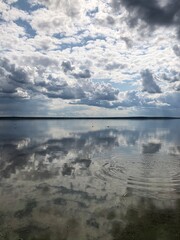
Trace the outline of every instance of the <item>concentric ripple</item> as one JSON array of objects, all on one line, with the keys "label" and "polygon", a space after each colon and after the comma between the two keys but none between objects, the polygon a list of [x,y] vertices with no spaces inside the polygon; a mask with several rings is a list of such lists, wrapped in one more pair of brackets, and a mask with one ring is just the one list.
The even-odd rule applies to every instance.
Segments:
[{"label": "concentric ripple", "polygon": [[97,177],[104,180],[108,181],[109,177],[110,178],[118,179],[124,182],[126,181],[126,169],[123,167],[116,165],[108,163],[105,163],[102,167],[97,173],[96,171],[96,177]]},{"label": "concentric ripple", "polygon": [[127,192],[133,192],[133,194],[144,195],[149,195],[160,198],[158,197],[175,198],[180,198],[180,174],[175,167],[170,169],[165,163],[160,165],[155,168],[153,165],[153,167],[148,164],[144,165],[137,161],[134,165],[126,163],[127,164],[122,164],[123,166],[117,164],[117,163],[113,162],[109,163],[107,162],[102,165],[100,169],[95,173],[95,177],[107,183],[109,182],[118,181],[119,186],[125,187]]}]

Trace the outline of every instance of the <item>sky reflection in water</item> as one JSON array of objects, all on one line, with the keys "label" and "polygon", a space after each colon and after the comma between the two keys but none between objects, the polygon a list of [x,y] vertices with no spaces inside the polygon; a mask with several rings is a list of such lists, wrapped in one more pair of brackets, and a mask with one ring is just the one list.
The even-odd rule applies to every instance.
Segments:
[{"label": "sky reflection in water", "polygon": [[0,121],[0,239],[53,240],[64,240],[85,239],[89,240],[102,239],[108,240],[145,239],[180,239],[180,131],[180,120],[154,121],[150,120],[146,121],[101,121],[80,120],[48,121],[26,121]]}]

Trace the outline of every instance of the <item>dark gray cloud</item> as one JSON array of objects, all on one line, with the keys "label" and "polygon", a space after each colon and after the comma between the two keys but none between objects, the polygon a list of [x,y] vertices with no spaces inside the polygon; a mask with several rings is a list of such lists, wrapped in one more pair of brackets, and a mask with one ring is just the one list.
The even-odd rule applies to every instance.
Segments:
[{"label": "dark gray cloud", "polygon": [[[81,86],[78,85],[72,86],[67,85],[65,86],[60,87],[59,91],[57,91],[57,89],[53,91],[44,92],[44,94],[50,98],[59,98],[68,100],[75,99],[80,99],[85,97],[85,95],[84,91]],[[53,87],[56,88],[56,86]]]},{"label": "dark gray cloud", "polygon": [[[41,58],[33,58],[32,61],[37,61],[39,78],[35,77],[31,80],[30,77],[30,73],[26,72],[22,67],[18,67],[16,64],[12,64],[9,60],[5,59],[0,60],[0,72],[1,76],[0,83],[0,89],[1,97],[19,97],[23,98],[37,95],[41,96],[45,96],[49,98],[59,98],[67,100],[71,100],[80,99],[84,102],[92,101],[112,101],[117,100],[119,90],[114,88],[110,84],[100,83],[95,83],[90,80],[86,81],[76,82],[74,84],[70,84],[62,78],[53,76],[50,73],[49,76],[45,76],[42,71],[48,63],[56,64],[56,62],[51,61],[47,58],[43,59],[46,61],[41,61]],[[88,69],[75,71],[75,69],[69,61],[65,61],[62,63],[63,71],[69,75],[77,79],[81,79],[90,78],[91,75]],[[38,64],[41,62],[41,65]]]},{"label": "dark gray cloud", "polygon": [[[152,112],[154,107],[157,109],[158,100],[162,101],[165,102],[167,101],[168,103],[167,104],[171,106],[175,106],[176,108],[176,100],[178,99],[173,99],[171,95],[171,97],[167,95],[166,98],[162,97],[158,97],[160,98],[157,100],[155,98],[153,102],[151,98],[140,96],[138,91],[129,91],[125,93],[123,93],[119,92],[117,98],[113,100],[114,99],[109,100],[106,99],[102,100],[101,98],[97,99],[93,98],[95,96],[91,97],[82,99],[75,104],[81,104],[106,108],[113,109],[117,108],[118,109],[125,109],[133,107],[140,108],[138,107],[142,108],[143,107],[148,109],[149,108],[150,108]],[[150,87],[149,90],[150,92]]]},{"label": "dark gray cloud", "polygon": [[29,80],[29,78],[27,74],[24,70],[23,68],[18,67],[14,64],[10,63],[10,61],[9,60],[5,58],[6,59],[0,59],[0,66],[1,74],[3,74],[3,75],[8,77],[11,80],[15,82],[24,83],[28,82]]},{"label": "dark gray cloud", "polygon": [[110,25],[114,25],[115,24],[115,20],[112,16],[108,16],[106,19],[108,24]]},{"label": "dark gray cloud", "polygon": [[126,64],[116,63],[118,62],[113,62],[108,64],[105,66],[105,67],[106,70],[110,71],[116,69],[122,69],[128,66]]},{"label": "dark gray cloud", "polygon": [[66,72],[74,70],[74,67],[70,61],[63,61],[61,65],[63,69],[64,72],[66,73]]},{"label": "dark gray cloud", "polygon": [[130,38],[126,37],[121,37],[121,39],[125,42],[127,47],[130,48],[133,46],[133,42]]},{"label": "dark gray cloud", "polygon": [[[67,82],[57,78],[56,79],[51,76],[47,77],[50,81],[49,83],[45,82],[45,81],[38,83],[38,86],[44,87],[47,90],[40,93],[42,93],[50,98],[75,99],[81,99],[80,102],[84,104],[91,105],[99,105],[99,106],[103,104],[102,103],[106,104],[103,106],[105,107],[109,104],[105,102],[114,101],[118,99],[119,90],[115,88],[113,88],[111,84],[106,84],[102,82],[100,83],[94,83],[94,82],[90,80],[83,82],[78,82],[73,85],[69,85]],[[61,65],[63,70],[65,74],[75,77],[77,79],[86,79],[91,77],[91,75],[90,70],[86,69],[82,70],[78,70],[74,67],[70,61],[63,61]],[[111,67],[116,67],[120,66],[122,67],[121,63],[120,65],[116,66],[108,66]]]},{"label": "dark gray cloud", "polygon": [[172,70],[168,72],[162,74],[162,78],[167,81],[172,82],[176,82],[180,80],[180,72],[174,71],[176,70]]},{"label": "dark gray cloud", "polygon": [[[93,103],[89,105],[94,105],[93,102],[96,102],[101,101],[101,103],[104,101],[113,101],[118,99],[119,90],[115,88],[113,88],[111,84],[99,83],[94,83],[93,81],[89,80],[85,82],[76,83],[72,85],[70,85],[65,81],[58,78],[53,78],[51,75],[47,78],[51,81],[47,82],[43,81],[36,84],[36,86],[40,87],[39,92],[40,93],[45,95],[49,97],[50,98],[60,98],[69,100],[72,99],[72,100],[77,99],[81,99],[81,102],[86,103],[90,102]],[[35,90],[37,91],[37,87]]]},{"label": "dark gray cloud", "polygon": [[[57,98],[67,100],[70,104],[93,106],[112,109],[118,108],[119,109],[135,107],[154,107],[162,102],[171,107],[178,107],[177,101],[179,98],[178,92],[180,88],[178,84],[174,85],[173,90],[170,94],[166,93],[153,100],[147,96],[144,98],[140,95],[138,91],[129,91],[121,93],[119,89],[114,87],[110,84],[102,82],[95,82],[92,80],[87,78],[90,74],[90,70],[81,70],[77,69],[69,62],[63,62],[63,65],[66,69],[64,73],[69,77],[76,78],[73,83],[68,83],[65,79],[54,74],[47,74],[47,72],[42,72],[41,70],[45,70],[45,66],[38,65],[37,71],[35,75],[31,75],[31,72],[26,71],[26,68],[23,68],[13,63],[6,59],[2,59],[0,62],[0,72],[1,76],[0,83],[0,98],[17,98],[28,99],[32,97],[38,97],[38,99],[47,99],[49,100]],[[160,87],[158,86],[149,70],[142,71],[142,90],[151,93],[161,93]],[[178,82],[179,74],[173,73],[163,77],[172,82]],[[107,66],[108,69],[122,67],[122,64],[113,64]],[[4,111],[5,104],[3,104],[1,111]],[[73,75],[77,74],[76,77]]]},{"label": "dark gray cloud", "polygon": [[23,68],[19,67],[14,64],[10,63],[10,62],[8,59],[4,58],[5,59],[0,59],[0,76],[1,74],[0,83],[0,96],[3,97],[26,97],[26,94],[23,94],[23,91],[18,91],[18,89],[22,89],[24,86],[25,85],[29,83],[30,79],[27,73]]},{"label": "dark gray cloud", "polygon": [[107,108],[113,108],[118,107],[118,104],[116,104],[117,99],[118,101],[119,89],[113,88],[111,84],[107,84],[103,83],[99,84],[100,83],[94,83],[91,81],[87,81],[87,82],[83,84],[83,88],[86,94],[86,97],[75,103],[81,104],[93,106],[95,106]]},{"label": "dark gray cloud", "polygon": [[[5,59],[0,59],[0,72],[1,76],[0,83],[0,89],[1,97],[27,97],[27,93],[35,95],[39,94],[44,95],[50,98],[74,99],[79,99],[85,97],[85,94],[81,87],[77,84],[73,86],[68,85],[68,84],[65,80],[53,77],[50,74],[47,79],[43,79],[43,76],[39,76],[40,79],[35,79],[35,81],[31,83],[29,74],[22,68],[17,66],[16,64],[12,64],[9,60]],[[47,59],[42,60],[43,67],[47,66],[51,62]],[[42,59],[33,58],[32,61],[37,60],[39,63]],[[18,90],[21,89],[21,91]],[[40,67],[41,68],[42,64]]]},{"label": "dark gray cloud", "polygon": [[70,61],[63,61],[61,65],[64,72],[65,73],[67,73],[71,75],[77,79],[81,78],[83,79],[90,78],[91,76],[90,70],[89,69],[77,70],[76,69],[72,64]]},{"label": "dark gray cloud", "polygon": [[147,69],[141,72],[143,73],[141,73],[142,79],[143,91],[145,91],[149,93],[161,93],[161,90],[159,86],[158,86],[154,80],[154,79],[151,72]]},{"label": "dark gray cloud", "polygon": [[148,0],[150,1],[142,0],[112,0],[112,6],[115,12],[119,11],[121,8],[121,6],[125,6],[126,8],[129,12],[129,17],[128,22],[132,27],[137,25],[138,24],[138,20],[142,20],[152,27],[157,26],[173,26],[177,27],[179,33],[180,13],[180,1],[178,0],[168,0],[163,3],[162,1],[154,0]]},{"label": "dark gray cloud", "polygon": [[121,0],[111,0],[111,5],[114,10],[115,11],[119,11],[121,6]]},{"label": "dark gray cloud", "polygon": [[77,73],[74,73],[73,76],[78,79],[79,78],[90,78],[91,76],[91,74],[89,70],[87,69],[84,70]]},{"label": "dark gray cloud", "polygon": [[33,86],[34,91],[38,92],[48,97],[49,98],[59,98],[68,100],[71,99],[80,99],[85,97],[85,94],[83,88],[78,83],[71,86],[65,80],[60,78],[56,78],[51,75],[49,75],[47,79],[50,81],[45,81],[43,80],[39,82],[36,83],[35,86]]},{"label": "dark gray cloud", "polygon": [[174,45],[173,48],[173,50],[176,55],[176,56],[180,57],[180,47],[178,45]]},{"label": "dark gray cloud", "polygon": [[180,91],[180,82],[179,84],[174,87],[174,88],[176,91]]}]

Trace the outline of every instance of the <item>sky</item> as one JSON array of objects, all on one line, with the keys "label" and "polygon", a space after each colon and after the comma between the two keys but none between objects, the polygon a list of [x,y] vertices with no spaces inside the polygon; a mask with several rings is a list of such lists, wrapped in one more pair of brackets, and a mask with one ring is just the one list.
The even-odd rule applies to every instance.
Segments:
[{"label": "sky", "polygon": [[39,0],[0,0],[0,116],[31,116],[86,117],[111,117],[134,116],[180,116],[180,32],[180,0],[174,0]]}]

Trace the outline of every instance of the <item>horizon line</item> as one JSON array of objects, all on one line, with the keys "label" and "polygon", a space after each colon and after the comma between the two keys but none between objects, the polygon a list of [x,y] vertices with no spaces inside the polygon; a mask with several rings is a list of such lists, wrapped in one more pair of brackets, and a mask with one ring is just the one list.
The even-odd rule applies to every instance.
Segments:
[{"label": "horizon line", "polygon": [[146,120],[150,119],[154,120],[176,119],[180,119],[180,117],[172,117],[154,116],[142,116],[118,117],[44,117],[40,116],[36,117],[26,116],[0,116],[0,120],[82,120],[80,119],[85,120],[117,120]]}]

